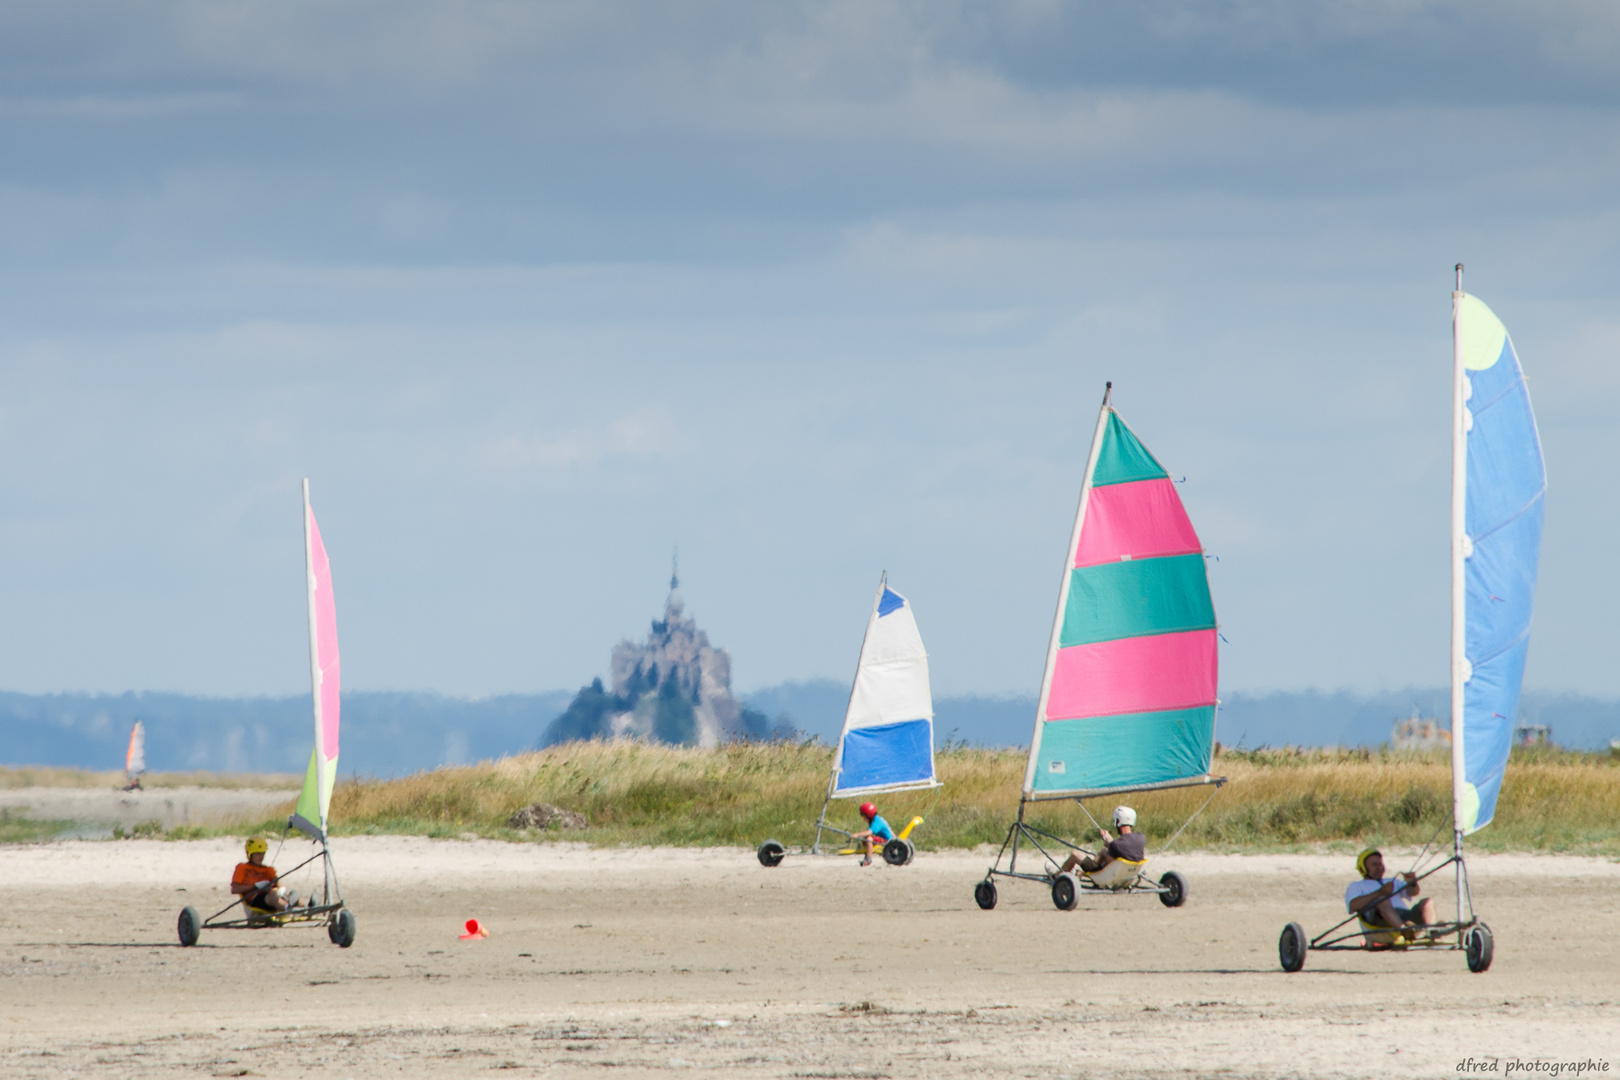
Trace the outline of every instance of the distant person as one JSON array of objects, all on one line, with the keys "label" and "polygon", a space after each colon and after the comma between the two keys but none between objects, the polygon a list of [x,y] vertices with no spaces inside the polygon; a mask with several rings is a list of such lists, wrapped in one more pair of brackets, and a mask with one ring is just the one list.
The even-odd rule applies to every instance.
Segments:
[{"label": "distant person", "polygon": [[233,895],[241,896],[244,906],[260,911],[273,912],[284,911],[297,901],[297,892],[276,886],[276,868],[264,864],[267,842],[261,837],[252,837],[245,843],[246,861],[236,865],[230,888]]},{"label": "distant person", "polygon": [[1407,872],[1396,877],[1384,878],[1385,865],[1380,851],[1368,848],[1357,857],[1356,868],[1362,877],[1348,886],[1345,895],[1347,910],[1369,924],[1403,932],[1409,938],[1415,937],[1416,931],[1407,927],[1433,924],[1437,920],[1432,898],[1417,899],[1421,889],[1414,874]]},{"label": "distant person", "polygon": [[1060,873],[1069,873],[1077,867],[1087,874],[1095,874],[1117,859],[1133,862],[1145,861],[1145,837],[1135,831],[1136,813],[1132,808],[1121,806],[1113,811],[1112,822],[1121,834],[1116,838],[1111,836],[1108,830],[1099,828],[1099,833],[1105,847],[1094,856],[1083,856],[1078,852],[1072,853],[1062,866]]},{"label": "distant person", "polygon": [[886,843],[895,837],[893,829],[878,813],[875,805],[869,802],[859,806],[859,813],[868,821],[868,828],[851,834],[851,839],[864,844],[865,857],[861,863],[862,867],[872,865],[872,854],[876,843]]}]

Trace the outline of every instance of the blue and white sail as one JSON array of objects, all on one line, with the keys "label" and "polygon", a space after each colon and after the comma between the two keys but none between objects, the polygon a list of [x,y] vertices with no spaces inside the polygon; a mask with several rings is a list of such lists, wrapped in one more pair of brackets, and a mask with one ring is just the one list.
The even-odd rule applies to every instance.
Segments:
[{"label": "blue and white sail", "polygon": [[869,618],[846,715],[835,755],[831,797],[845,797],[905,789],[937,786],[933,756],[933,715],[927,659],[910,603],[887,585],[884,575]]},{"label": "blue and white sail", "polygon": [[1527,655],[1541,539],[1546,478],[1538,432],[1520,362],[1503,323],[1482,301],[1459,290],[1454,295],[1453,479],[1452,508],[1452,740],[1455,829],[1462,835],[1474,832],[1492,821],[1510,749]]}]

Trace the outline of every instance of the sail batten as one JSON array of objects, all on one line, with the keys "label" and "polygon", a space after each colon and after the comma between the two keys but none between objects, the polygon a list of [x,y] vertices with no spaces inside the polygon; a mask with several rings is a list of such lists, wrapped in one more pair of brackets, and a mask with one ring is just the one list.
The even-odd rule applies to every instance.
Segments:
[{"label": "sail batten", "polygon": [[1202,547],[1169,474],[1105,399],[1090,452],[1065,564],[1025,777],[1024,799],[1071,797],[1081,793],[1151,789],[1206,782],[1212,755],[1218,672],[1218,634]]},{"label": "sail batten", "polygon": [[886,575],[881,579],[863,640],[846,716],[835,754],[829,797],[844,797],[937,786],[933,757],[933,715],[927,658],[909,601],[886,584]]}]

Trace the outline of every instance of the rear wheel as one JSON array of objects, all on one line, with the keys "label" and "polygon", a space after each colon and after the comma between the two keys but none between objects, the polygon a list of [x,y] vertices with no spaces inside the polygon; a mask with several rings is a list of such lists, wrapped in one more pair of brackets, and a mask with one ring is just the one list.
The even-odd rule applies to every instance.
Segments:
[{"label": "rear wheel", "polygon": [[187,906],[180,913],[177,924],[178,937],[182,946],[187,947],[195,945],[200,937],[201,919],[195,907]]},{"label": "rear wheel", "polygon": [[893,837],[885,843],[882,850],[882,855],[885,862],[892,866],[901,866],[909,864],[914,856],[915,850],[911,842],[907,839]]},{"label": "rear wheel", "polygon": [[1159,894],[1160,901],[1167,907],[1175,908],[1183,905],[1186,899],[1188,887],[1186,879],[1177,871],[1168,871],[1160,879],[1159,883],[1162,890]]},{"label": "rear wheel", "polygon": [[1464,939],[1465,953],[1468,967],[1471,972],[1482,973],[1490,967],[1493,957],[1493,935],[1486,924],[1479,923],[1467,932]]},{"label": "rear wheel", "polygon": [[780,864],[785,856],[785,847],[779,842],[773,839],[768,839],[761,844],[757,850],[758,860],[763,867],[774,867]]},{"label": "rear wheel", "polygon": [[1054,878],[1051,887],[1051,894],[1054,905],[1060,910],[1066,911],[1073,910],[1077,905],[1080,886],[1078,878],[1072,873],[1061,873]]},{"label": "rear wheel", "polygon": [[346,908],[342,908],[336,913],[336,917],[328,925],[329,939],[335,944],[342,948],[349,948],[353,944],[356,934],[356,919],[352,912]]},{"label": "rear wheel", "polygon": [[1278,947],[1280,963],[1285,972],[1296,972],[1302,969],[1306,958],[1307,944],[1304,930],[1299,924],[1291,922],[1285,926],[1280,936]]},{"label": "rear wheel", "polygon": [[984,910],[992,910],[996,905],[998,897],[996,885],[988,878],[976,884],[974,891],[974,898],[979,907]]}]

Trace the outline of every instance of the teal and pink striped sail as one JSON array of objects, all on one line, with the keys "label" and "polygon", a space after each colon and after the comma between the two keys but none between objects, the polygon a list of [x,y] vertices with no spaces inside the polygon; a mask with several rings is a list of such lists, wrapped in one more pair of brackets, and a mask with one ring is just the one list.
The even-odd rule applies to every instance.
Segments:
[{"label": "teal and pink striped sail", "polygon": [[1218,669],[1217,630],[1202,547],[1169,475],[1105,400],[1092,446],[1066,563],[1024,785],[1025,798],[1060,797],[1077,793],[1193,782],[1207,777],[1212,755]]}]

